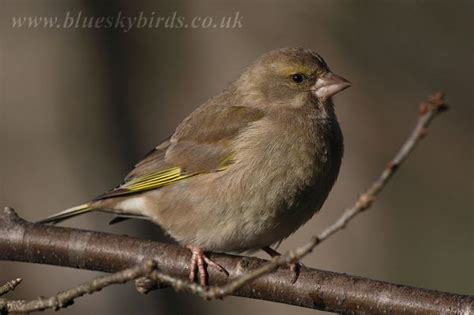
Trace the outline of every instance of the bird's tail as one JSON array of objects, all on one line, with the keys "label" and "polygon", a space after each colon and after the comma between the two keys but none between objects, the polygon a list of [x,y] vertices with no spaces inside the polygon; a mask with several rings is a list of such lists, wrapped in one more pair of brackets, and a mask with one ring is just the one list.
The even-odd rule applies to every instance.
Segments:
[{"label": "bird's tail", "polygon": [[35,223],[45,223],[56,224],[64,220],[68,219],[72,217],[77,216],[82,214],[93,210],[93,209],[89,203],[87,203],[67,209],[60,212],[52,215],[44,219],[38,221]]}]

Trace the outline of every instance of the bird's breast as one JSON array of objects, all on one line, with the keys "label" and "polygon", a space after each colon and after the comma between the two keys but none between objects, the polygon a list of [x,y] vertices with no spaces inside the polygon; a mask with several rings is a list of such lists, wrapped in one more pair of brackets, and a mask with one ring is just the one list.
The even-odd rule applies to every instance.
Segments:
[{"label": "bird's breast", "polygon": [[271,120],[263,120],[254,124],[244,133],[240,136],[236,145],[236,162],[229,170],[229,175],[233,177],[233,191],[239,191],[238,196],[243,197],[240,205],[241,213],[242,230],[248,229],[247,233],[255,233],[259,235],[255,239],[270,244],[288,236],[304,223],[311,218],[316,211],[320,209],[335,181],[338,174],[342,156],[342,137],[337,122],[321,122],[314,120],[306,120],[304,116],[300,121],[293,125]]}]

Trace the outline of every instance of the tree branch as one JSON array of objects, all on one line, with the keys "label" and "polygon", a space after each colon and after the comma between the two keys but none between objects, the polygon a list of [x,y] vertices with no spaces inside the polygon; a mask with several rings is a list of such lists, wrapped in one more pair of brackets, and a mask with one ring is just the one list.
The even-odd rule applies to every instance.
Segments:
[{"label": "tree branch", "polygon": [[0,296],[1,296],[9,292],[14,290],[22,281],[22,279],[20,278],[16,278],[5,283],[4,285],[0,286]]},{"label": "tree branch", "polygon": [[391,177],[426,132],[426,128],[434,117],[447,107],[439,93],[422,103],[416,127],[398,153],[376,181],[358,200],[353,207],[345,210],[341,218],[303,246],[273,259],[269,262],[255,258],[214,254],[210,256],[230,272],[229,278],[210,269],[211,287],[207,288],[181,279],[188,273],[189,252],[179,246],[163,244],[124,236],[28,223],[17,216],[12,209],[6,208],[0,219],[0,259],[57,265],[116,273],[98,278],[75,288],[61,292],[55,296],[31,301],[11,301],[0,299],[0,312],[27,311],[68,306],[77,297],[99,290],[111,284],[124,282],[143,277],[147,277],[169,285],[178,290],[187,290],[206,298],[219,298],[230,294],[337,312],[364,313],[398,312],[423,313],[437,312],[444,313],[462,313],[474,310],[474,297],[440,292],[392,284],[341,274],[307,268],[303,268],[296,284],[291,283],[292,273],[286,268],[277,268],[297,260],[311,252],[317,245],[345,227],[349,221],[369,207]]},{"label": "tree branch", "polygon": [[48,298],[40,297],[35,300],[28,301],[26,300],[19,300],[11,301],[0,299],[0,312],[3,313],[19,312],[24,313],[49,309],[57,310],[71,305],[75,299],[86,294],[91,294],[100,291],[100,290],[113,284],[120,284],[142,276],[151,275],[155,265],[152,260],[145,264],[141,264],[136,266],[113,274],[100,277],[84,283],[73,288],[60,292],[57,294]]},{"label": "tree branch", "polygon": [[[120,283],[145,276],[150,269],[148,260],[152,258],[156,261],[159,272],[154,271],[148,276],[181,290],[187,290],[208,298],[213,298],[213,288],[229,283],[252,270],[267,265],[267,261],[255,258],[211,253],[211,257],[228,270],[230,274],[229,278],[214,269],[209,270],[211,285],[210,290],[195,283],[191,284],[185,280],[189,272],[188,267],[190,256],[189,251],[179,246],[138,239],[126,236],[29,223],[18,217],[12,209],[6,208],[0,217],[0,259],[5,260],[55,265],[108,272],[119,272],[103,278],[99,278],[71,290],[67,290],[53,297],[31,301],[8,301],[0,298],[0,310],[5,313],[36,309],[63,307],[69,305],[70,299],[101,289],[102,285],[96,286],[95,281],[104,284]],[[264,275],[243,286],[232,293],[234,295],[329,311],[375,314],[391,309],[395,314],[400,312],[421,313],[465,313],[474,309],[474,297],[440,292],[398,285],[342,274],[303,267],[299,279],[295,284],[291,284],[292,273],[286,268],[281,268],[270,274]]]}]

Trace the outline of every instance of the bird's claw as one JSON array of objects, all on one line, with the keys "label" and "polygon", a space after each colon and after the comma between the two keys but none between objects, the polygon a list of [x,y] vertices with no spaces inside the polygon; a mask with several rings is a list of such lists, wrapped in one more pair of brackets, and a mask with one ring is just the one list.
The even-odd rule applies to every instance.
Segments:
[{"label": "bird's claw", "polygon": [[190,270],[189,279],[192,283],[196,277],[198,271],[199,277],[199,281],[200,285],[205,286],[207,285],[207,281],[208,275],[206,268],[206,264],[215,268],[224,273],[228,276],[229,274],[226,269],[209,258],[205,255],[203,250],[199,247],[195,246],[186,246],[192,253]]},{"label": "bird's claw", "polygon": [[298,262],[293,262],[295,263],[290,263],[289,266],[290,270],[293,274],[291,281],[292,284],[296,283],[296,282],[298,279],[300,274],[301,268],[303,265],[302,263]]}]

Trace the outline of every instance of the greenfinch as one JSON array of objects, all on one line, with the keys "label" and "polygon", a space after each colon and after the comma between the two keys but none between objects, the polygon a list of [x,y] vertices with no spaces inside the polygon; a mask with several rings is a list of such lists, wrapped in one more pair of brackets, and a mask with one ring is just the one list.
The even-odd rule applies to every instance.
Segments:
[{"label": "greenfinch", "polygon": [[126,177],[122,184],[86,203],[60,212],[40,221],[44,223],[56,223],[67,218],[95,210],[111,212],[118,216],[115,222],[128,218],[147,219],[159,225],[178,242],[191,250],[190,281],[198,276],[201,284],[205,285],[207,277],[206,265],[222,268],[205,255],[204,251],[235,252],[263,249],[270,254],[278,254],[270,246],[286,238],[306,222],[321,208],[338,176],[343,154],[343,136],[335,114],[332,96],[350,86],[350,82],[332,72],[322,57],[313,51],[301,48],[284,48],[271,51],[259,57],[233,82],[222,92],[200,106],[179,124],[174,134],[151,151]]}]

